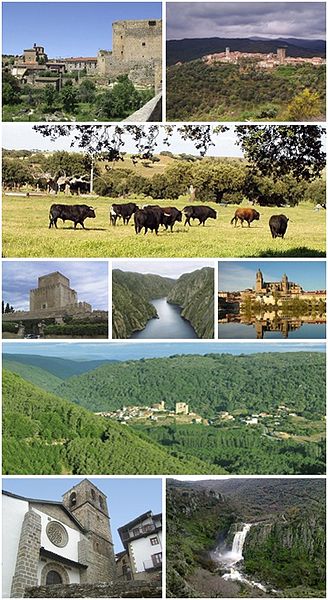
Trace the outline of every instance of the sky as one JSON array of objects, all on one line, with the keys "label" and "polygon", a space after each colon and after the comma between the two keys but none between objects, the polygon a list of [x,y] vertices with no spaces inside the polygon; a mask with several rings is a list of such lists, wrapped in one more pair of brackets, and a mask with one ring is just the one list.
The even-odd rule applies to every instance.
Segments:
[{"label": "sky", "polygon": [[[71,137],[63,137],[53,143],[49,137],[45,137],[33,130],[33,125],[28,123],[4,123],[2,126],[2,144],[4,149],[18,149],[33,150],[54,151],[58,150],[77,151],[82,151],[77,147],[71,147]],[[215,146],[211,146],[207,154],[211,156],[219,156],[240,157],[244,156],[241,150],[236,144],[237,139],[233,128],[229,128],[229,130],[215,137],[216,142]],[[184,141],[176,134],[172,135],[170,146],[164,146],[163,141],[164,135],[161,133],[158,138],[158,145],[155,151],[156,154],[163,150],[168,150],[174,153],[183,153],[199,155],[193,143],[189,141]],[[121,150],[131,153],[135,153],[137,149],[130,136],[124,135],[125,147]]]},{"label": "sky", "polygon": [[219,262],[219,291],[238,291],[249,288],[255,287],[255,276],[258,269],[260,269],[263,275],[264,281],[281,281],[282,275],[286,273],[290,281],[300,284],[305,291],[322,290],[326,288],[325,261],[254,261],[250,262],[236,261]]},{"label": "sky", "polygon": [[[88,479],[100,489],[107,497],[107,502],[109,513],[115,553],[119,552],[124,549],[116,529],[151,509],[155,515],[162,512],[162,483],[160,478],[141,478],[137,477],[123,478],[104,477],[100,478],[89,477]],[[5,478],[2,485],[3,490],[26,497],[44,500],[62,501],[62,495],[85,478],[64,478],[60,477],[52,478],[37,477],[29,478]]]},{"label": "sky", "polygon": [[202,355],[210,353],[250,354],[260,352],[315,351],[325,352],[325,346],[323,342],[313,342],[305,344],[293,342],[271,343],[260,341],[245,343],[230,343],[198,341],[188,342],[132,342],[134,341],[96,343],[62,342],[42,342],[30,340],[26,342],[3,342],[3,353],[29,354],[58,357],[73,360],[136,360],[142,358],[165,357],[177,354],[198,354]]},{"label": "sky", "polygon": [[107,261],[56,261],[3,261],[2,268],[3,294],[3,298],[5,302],[9,302],[16,310],[29,310],[29,291],[38,287],[38,276],[45,275],[57,271],[70,279],[70,287],[76,290],[78,297],[78,301],[88,302],[95,309],[108,311],[108,265]]},{"label": "sky", "polygon": [[179,278],[182,274],[191,272],[204,267],[210,267],[214,268],[215,264],[214,261],[208,260],[182,260],[184,261],[175,260],[167,261],[167,259],[161,260],[142,260],[144,261],[129,259],[131,260],[119,260],[113,261],[113,269],[119,269],[125,271],[136,272],[146,274],[156,274],[165,277],[169,277],[175,279]]},{"label": "sky", "polygon": [[88,56],[95,56],[100,49],[112,50],[112,22],[120,20],[141,19],[154,19],[161,18],[161,3],[143,2],[58,2],[3,2],[3,41],[2,50],[3,54],[22,54],[24,49],[32,47],[34,43],[43,46],[49,58]]},{"label": "sky", "polygon": [[288,37],[312,39],[325,39],[325,2],[183,2],[176,3],[167,2],[167,39],[200,38],[220,37],[229,38],[247,38],[255,36],[269,38]]}]

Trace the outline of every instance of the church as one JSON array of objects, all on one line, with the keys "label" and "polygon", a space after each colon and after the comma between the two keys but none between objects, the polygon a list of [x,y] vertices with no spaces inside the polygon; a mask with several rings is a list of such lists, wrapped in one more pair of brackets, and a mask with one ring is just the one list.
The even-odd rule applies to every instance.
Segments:
[{"label": "church", "polygon": [[274,292],[280,292],[286,294],[299,294],[303,292],[302,287],[298,284],[289,281],[287,274],[283,274],[281,281],[275,282],[265,282],[261,270],[259,269],[256,274],[255,291],[258,294],[266,294]]},{"label": "church", "polygon": [[115,557],[106,497],[94,484],[85,479],[64,493],[62,502],[38,500],[19,496],[9,492],[3,492],[3,586],[2,597],[24,597],[25,590],[30,587],[60,584],[89,584],[111,582],[115,579]]}]

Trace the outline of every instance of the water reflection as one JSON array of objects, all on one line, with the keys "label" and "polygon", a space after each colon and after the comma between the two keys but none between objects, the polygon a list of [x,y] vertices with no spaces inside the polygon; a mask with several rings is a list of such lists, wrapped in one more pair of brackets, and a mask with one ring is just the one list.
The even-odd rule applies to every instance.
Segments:
[{"label": "water reflection", "polygon": [[218,328],[219,334],[219,338],[232,339],[238,338],[245,339],[283,338],[322,339],[326,338],[326,315],[311,315],[284,316],[278,311],[268,311],[261,314],[230,314],[223,311],[219,311],[219,323]]}]

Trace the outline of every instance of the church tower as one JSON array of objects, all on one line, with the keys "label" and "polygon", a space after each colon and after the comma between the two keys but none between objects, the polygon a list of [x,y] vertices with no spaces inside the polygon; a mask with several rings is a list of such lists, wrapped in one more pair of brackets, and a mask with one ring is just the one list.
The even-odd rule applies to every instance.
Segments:
[{"label": "church tower", "polygon": [[286,274],[283,274],[282,279],[282,291],[285,293],[287,293],[289,289],[289,285],[288,278]]},{"label": "church tower", "polygon": [[86,530],[86,539],[79,541],[79,561],[89,566],[85,572],[85,581],[82,583],[105,582],[113,581],[115,578],[115,559],[110,524],[110,519],[107,506],[107,497],[95,485],[85,478],[84,480],[66,492],[63,496],[63,504],[74,516]]},{"label": "church tower", "polygon": [[263,276],[261,270],[259,269],[256,274],[255,290],[258,294],[259,293],[263,291],[263,284],[264,284],[263,280]]}]

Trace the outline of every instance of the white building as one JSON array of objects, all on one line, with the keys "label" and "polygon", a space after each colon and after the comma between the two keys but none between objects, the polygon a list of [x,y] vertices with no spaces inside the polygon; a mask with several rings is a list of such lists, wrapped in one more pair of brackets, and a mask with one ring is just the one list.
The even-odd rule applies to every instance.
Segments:
[{"label": "white building", "polygon": [[152,576],[155,573],[161,572],[162,566],[162,514],[153,515],[152,511],[148,511],[125,525],[119,528],[118,531],[130,563],[131,571],[133,579],[143,579],[148,576]]}]

